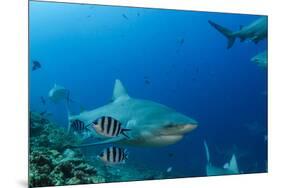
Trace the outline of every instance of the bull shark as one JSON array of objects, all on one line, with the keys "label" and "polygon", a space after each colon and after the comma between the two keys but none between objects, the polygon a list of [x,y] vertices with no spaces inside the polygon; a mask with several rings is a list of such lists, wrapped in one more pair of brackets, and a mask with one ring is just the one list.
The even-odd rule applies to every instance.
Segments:
[{"label": "bull shark", "polygon": [[240,30],[236,31],[232,31],[210,20],[208,21],[212,27],[213,27],[225,36],[228,40],[227,49],[231,48],[233,45],[237,37],[240,38],[241,43],[247,39],[254,42],[255,43],[257,43],[267,37],[267,22],[268,24],[267,17],[265,16],[262,17],[254,21],[248,25],[243,27],[242,25],[240,28]]},{"label": "bull shark", "polygon": [[207,161],[206,170],[206,175],[208,176],[225,175],[239,174],[239,171],[235,154],[233,154],[229,162],[225,164],[221,169],[221,167],[217,167],[211,164],[210,160],[210,156],[208,146],[206,141],[204,141],[204,146],[206,154]]},{"label": "bull shark", "polygon": [[95,138],[99,138],[103,140],[92,143],[72,147],[86,147],[101,144],[114,143],[123,145],[145,147],[159,147],[174,144],[181,140],[185,134],[194,130],[198,126],[198,122],[166,106],[152,101],[132,98],[128,94],[121,81],[117,79],[113,91],[112,102],[96,109],[89,111],[84,111],[77,115],[69,115],[69,130],[72,121],[78,119],[82,121],[86,124],[91,124],[96,119],[102,116],[110,116],[121,122],[123,128],[130,129],[127,133],[129,138],[122,135],[112,138],[104,138],[97,134],[90,125],[90,130]]},{"label": "bull shark", "polygon": [[267,68],[268,56],[267,51],[263,51],[265,52],[262,52],[258,54],[252,58],[251,59],[252,62],[256,64],[260,67],[263,68]]},{"label": "bull shark", "polygon": [[53,88],[50,89],[48,96],[51,101],[55,103],[59,103],[58,102],[63,100],[65,99],[69,100],[69,90],[68,90],[62,86],[55,84],[54,84]]}]

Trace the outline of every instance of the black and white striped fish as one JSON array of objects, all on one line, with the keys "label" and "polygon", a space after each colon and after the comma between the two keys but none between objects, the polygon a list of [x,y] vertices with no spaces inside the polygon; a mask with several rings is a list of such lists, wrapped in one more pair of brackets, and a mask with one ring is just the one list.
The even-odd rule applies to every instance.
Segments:
[{"label": "black and white striped fish", "polygon": [[120,135],[121,134],[128,138],[129,138],[128,135],[125,134],[125,131],[130,131],[130,129],[128,129],[122,128],[121,123],[121,122],[109,116],[102,116],[94,121],[92,127],[93,125],[93,127],[97,133],[106,137],[116,137]]},{"label": "black and white striped fish", "polygon": [[84,122],[78,119],[76,119],[71,122],[71,127],[74,131],[79,132],[81,132],[85,130],[87,126],[86,126]]},{"label": "black and white striped fish", "polygon": [[126,149],[113,146],[112,146],[103,150],[98,157],[104,162],[110,164],[112,164],[125,163],[125,162],[128,158],[128,153]]}]

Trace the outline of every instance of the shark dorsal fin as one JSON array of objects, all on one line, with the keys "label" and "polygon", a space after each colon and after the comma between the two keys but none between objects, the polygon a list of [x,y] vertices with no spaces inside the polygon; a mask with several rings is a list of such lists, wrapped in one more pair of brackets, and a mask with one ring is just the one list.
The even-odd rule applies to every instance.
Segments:
[{"label": "shark dorsal fin", "polygon": [[237,173],[238,175],[239,171],[236,158],[235,154],[233,154],[231,159],[230,162],[225,164],[224,167],[226,169],[234,173]]},{"label": "shark dorsal fin", "polygon": [[204,146],[206,154],[207,162],[209,163],[210,162],[210,158],[209,149],[206,141],[204,139]]},{"label": "shark dorsal fin", "polygon": [[121,81],[118,78],[115,82],[113,93],[112,100],[114,101],[122,99],[128,99],[129,97],[129,96],[126,91],[126,90],[123,85]]}]

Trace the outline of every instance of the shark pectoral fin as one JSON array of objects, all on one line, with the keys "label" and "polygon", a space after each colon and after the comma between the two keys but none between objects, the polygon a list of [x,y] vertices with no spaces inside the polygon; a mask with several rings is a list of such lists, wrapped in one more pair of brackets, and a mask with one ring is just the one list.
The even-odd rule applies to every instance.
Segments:
[{"label": "shark pectoral fin", "polygon": [[73,146],[69,146],[72,148],[77,148],[86,147],[99,145],[113,143],[120,141],[124,139],[123,137],[114,137],[116,138],[107,139],[102,141],[94,142],[96,143],[85,144]]},{"label": "shark pectoral fin", "polygon": [[259,40],[258,36],[254,35],[256,36],[253,36],[250,40],[256,44],[260,41]]}]

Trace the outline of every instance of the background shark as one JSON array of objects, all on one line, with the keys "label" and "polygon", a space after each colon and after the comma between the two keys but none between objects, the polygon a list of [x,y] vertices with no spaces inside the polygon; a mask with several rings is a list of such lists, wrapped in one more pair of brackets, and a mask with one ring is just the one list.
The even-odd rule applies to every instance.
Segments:
[{"label": "background shark", "polygon": [[53,88],[50,89],[48,96],[51,101],[55,103],[58,103],[60,101],[65,100],[63,99],[69,100],[69,90],[68,90],[62,86],[55,84],[54,84]]},{"label": "background shark", "polygon": [[237,163],[235,154],[233,154],[229,162],[230,163],[224,163],[226,164],[222,167],[224,168],[217,167],[212,165],[210,161],[210,155],[207,143],[204,140],[204,146],[206,154],[207,161],[206,170],[206,174],[207,176],[224,175],[239,174],[239,171]]},{"label": "background shark", "polygon": [[267,51],[263,51],[265,52],[262,52],[258,54],[252,58],[251,59],[252,62],[256,64],[260,67],[263,68],[267,68],[268,58],[268,56]]},{"label": "background shark", "polygon": [[257,43],[261,40],[267,37],[267,18],[268,17],[264,16],[260,18],[248,25],[243,27],[242,25],[240,28],[240,30],[234,32],[210,20],[209,21],[210,25],[212,26],[225,36],[228,40],[227,49],[231,48],[233,45],[237,37],[240,38],[241,43],[247,39]]},{"label": "background shark", "polygon": [[[196,121],[161,104],[150,101],[131,98],[127,93],[120,80],[116,80],[113,92],[113,102],[91,111],[86,111],[74,116],[69,116],[69,127],[72,120],[78,119],[82,121],[86,124],[91,124],[96,119],[102,116],[110,116],[121,122],[123,128],[132,129],[127,132],[129,139],[121,135],[117,137],[108,139],[98,142],[79,146],[79,147],[110,143],[115,142],[119,144],[138,146],[153,147],[167,146],[168,145],[174,144],[182,139],[186,133],[190,132],[195,129],[198,125]],[[95,137],[99,137],[92,128],[90,128]]]}]

